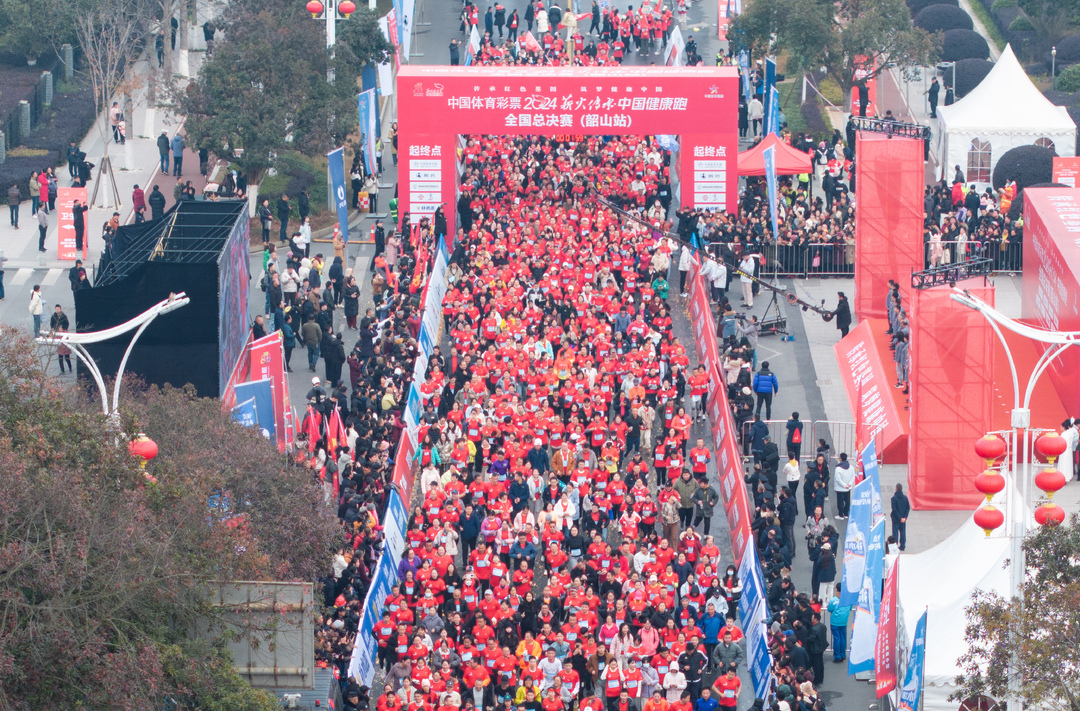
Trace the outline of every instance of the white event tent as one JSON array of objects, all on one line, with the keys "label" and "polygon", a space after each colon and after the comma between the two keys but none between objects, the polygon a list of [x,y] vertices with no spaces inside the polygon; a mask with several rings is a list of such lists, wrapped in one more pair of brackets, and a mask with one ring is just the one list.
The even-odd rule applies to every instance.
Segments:
[{"label": "white event tent", "polygon": [[959,165],[969,183],[975,183],[981,190],[991,183],[993,170],[1001,156],[1010,149],[1020,146],[1036,144],[1053,148],[1060,157],[1076,155],[1076,125],[1064,107],[1056,106],[1037,89],[1008,45],[991,71],[973,90],[953,105],[938,107],[943,145],[942,175],[951,182],[955,166]]}]

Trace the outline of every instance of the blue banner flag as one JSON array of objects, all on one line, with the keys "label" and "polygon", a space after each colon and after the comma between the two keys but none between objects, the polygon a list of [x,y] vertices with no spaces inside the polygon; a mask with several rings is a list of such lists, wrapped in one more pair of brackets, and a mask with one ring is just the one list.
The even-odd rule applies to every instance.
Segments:
[{"label": "blue banner flag", "polygon": [[748,105],[752,97],[752,83],[750,77],[749,54],[747,50],[741,50],[738,55],[742,84],[742,90],[745,101]]},{"label": "blue banner flag", "polygon": [[273,384],[270,378],[257,381],[238,384],[234,387],[238,402],[244,402],[250,399],[254,399],[255,405],[256,422],[260,429],[266,430],[273,439],[276,435],[273,406],[274,400]]},{"label": "blue banner flag", "polygon": [[777,204],[777,180],[775,162],[775,148],[772,145],[764,150],[762,154],[766,172],[766,180],[771,223],[772,232],[774,241],[778,239]]},{"label": "blue banner flag", "polygon": [[764,107],[767,115],[769,108],[768,102],[771,88],[775,85],[776,66],[774,58],[765,58],[764,82],[762,88]]},{"label": "blue banner flag", "polygon": [[861,454],[863,478],[871,482],[873,520],[875,524],[879,521],[884,519],[877,458],[875,441],[871,439]]},{"label": "blue banner flag", "polygon": [[852,675],[861,672],[873,672],[875,663],[875,651],[883,581],[884,557],[884,543],[885,521],[880,521],[872,529],[867,550],[866,562],[862,584],[855,612],[855,620],[852,630],[852,638],[848,661],[848,674]]},{"label": "blue banner flag", "polygon": [[360,92],[358,100],[359,120],[359,128],[362,134],[362,144],[365,170],[367,175],[376,175],[376,150],[375,146],[377,129],[376,124],[377,109],[376,92],[375,88]]},{"label": "blue banner flag", "polygon": [[865,480],[854,486],[845,535],[843,562],[843,574],[840,599],[841,606],[853,607],[857,604],[862,586],[869,537],[872,527],[872,502],[871,481]]},{"label": "blue banner flag", "polygon": [[927,617],[927,612],[924,611],[917,624],[912,647],[909,658],[903,686],[901,690],[898,711],[917,711],[923,686]]},{"label": "blue banner flag", "polygon": [[255,398],[250,398],[234,407],[232,411],[233,419],[245,427],[254,427],[258,425]]},{"label": "blue banner flag", "polygon": [[327,154],[329,172],[334,203],[336,210],[339,228],[343,239],[347,244],[349,238],[348,229],[348,204],[346,191],[344,167],[344,148],[339,148]]},{"label": "blue banner flag", "polygon": [[755,691],[755,695],[764,699],[770,684],[772,659],[765,634],[766,610],[766,591],[761,570],[754,548],[751,546],[746,549],[738,571],[743,590],[738,605],[739,616],[745,631],[747,663]]},{"label": "blue banner flag", "polygon": [[778,91],[774,84],[769,90],[769,98],[766,119],[767,122],[766,133],[771,133],[779,135],[780,125],[780,119],[779,117],[780,111]]}]

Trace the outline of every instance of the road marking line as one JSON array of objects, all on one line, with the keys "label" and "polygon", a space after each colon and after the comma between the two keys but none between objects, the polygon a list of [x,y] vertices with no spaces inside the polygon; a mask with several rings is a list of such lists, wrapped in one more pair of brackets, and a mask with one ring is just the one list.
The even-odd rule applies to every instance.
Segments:
[{"label": "road marking line", "polygon": [[32,274],[34,270],[30,268],[20,268],[10,282],[11,286],[18,286],[27,282]]},{"label": "road marking line", "polygon": [[56,283],[65,270],[58,268],[49,269],[49,270],[46,276],[42,280],[41,285],[50,286]]}]

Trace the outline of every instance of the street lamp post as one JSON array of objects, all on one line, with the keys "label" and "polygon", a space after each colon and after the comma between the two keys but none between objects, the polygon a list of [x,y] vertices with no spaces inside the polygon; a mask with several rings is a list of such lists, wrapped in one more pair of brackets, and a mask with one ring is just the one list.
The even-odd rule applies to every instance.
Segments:
[{"label": "street lamp post", "polygon": [[[1047,331],[1022,323],[1004,315],[966,290],[954,288],[951,299],[980,313],[987,321],[1001,343],[1009,363],[1014,395],[1011,414],[1010,451],[1010,463],[1014,481],[1020,474],[1019,486],[1014,487],[1020,497],[1021,507],[1009,505],[1008,510],[1021,512],[1012,523],[1010,537],[1010,597],[1022,601],[1024,562],[1023,540],[1026,534],[1033,461],[1033,434],[1030,424],[1030,402],[1037,382],[1055,360],[1071,346],[1080,346],[1080,332]],[[1002,332],[1001,328],[1046,346],[1029,376],[1022,399],[1019,379],[1013,354]],[[1023,711],[1023,704],[1019,697],[1018,661],[1014,656],[1010,661],[1010,693],[1007,704],[1008,711]],[[1024,469],[1021,474],[1017,445],[1018,430],[1023,430]]]},{"label": "street lamp post", "polygon": [[[138,339],[150,324],[159,316],[175,310],[188,304],[190,300],[183,291],[170,296],[139,315],[120,325],[100,331],[79,333],[53,332],[33,339],[39,344],[54,346],[67,345],[79,361],[85,365],[98,387],[104,415],[113,420],[118,420],[118,403],[122,379],[129,356]],[[85,347],[86,344],[99,343],[133,331],[136,330],[120,362],[114,386],[111,408],[104,379],[98,366]]]},{"label": "street lamp post", "polygon": [[326,22],[326,44],[329,55],[327,71],[327,82],[333,84],[335,79],[333,63],[336,40],[336,23],[339,12],[346,20],[356,9],[356,4],[350,0],[342,0],[335,5],[335,0],[326,0],[325,6],[321,0],[309,0],[305,6],[307,11],[311,13],[313,18],[318,19],[321,13]]},{"label": "street lamp post", "polygon": [[1053,45],[1051,55],[1052,53],[1052,74],[1051,72],[1052,84],[1056,77],[1056,46]]}]

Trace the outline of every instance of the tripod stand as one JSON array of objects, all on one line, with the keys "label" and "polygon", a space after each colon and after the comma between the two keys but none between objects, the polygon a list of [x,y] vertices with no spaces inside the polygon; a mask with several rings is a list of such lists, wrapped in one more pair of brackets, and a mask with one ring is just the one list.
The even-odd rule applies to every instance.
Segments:
[{"label": "tripod stand", "polygon": [[772,289],[772,297],[760,323],[759,330],[759,335],[787,335],[786,319],[781,313],[778,299],[779,289]]}]

